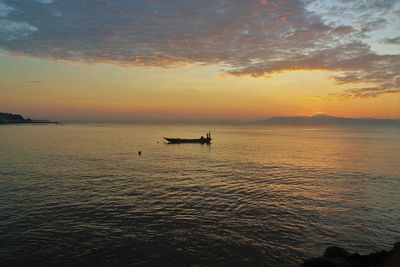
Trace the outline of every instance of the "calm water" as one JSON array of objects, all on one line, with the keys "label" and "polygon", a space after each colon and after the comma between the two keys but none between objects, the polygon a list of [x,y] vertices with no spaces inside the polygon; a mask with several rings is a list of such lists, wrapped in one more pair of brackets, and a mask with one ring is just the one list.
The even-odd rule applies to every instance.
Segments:
[{"label": "calm water", "polygon": [[[71,125],[62,126],[48,125],[0,126],[0,265],[81,265],[89,263],[93,265],[194,266],[297,266],[303,258],[320,255],[326,246],[339,245],[363,253],[390,248],[395,241],[400,241],[400,128],[332,128],[245,126],[137,125],[108,124]],[[165,145],[162,140],[163,136],[197,137],[211,129],[215,141],[210,146],[197,144]]]}]

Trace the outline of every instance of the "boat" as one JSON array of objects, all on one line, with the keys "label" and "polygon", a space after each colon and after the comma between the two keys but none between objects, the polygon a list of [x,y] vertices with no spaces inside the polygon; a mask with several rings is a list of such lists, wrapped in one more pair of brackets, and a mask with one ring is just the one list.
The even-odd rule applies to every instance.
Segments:
[{"label": "boat", "polygon": [[211,132],[210,132],[208,133],[207,133],[206,137],[201,136],[200,138],[196,139],[175,138],[171,138],[165,137],[164,138],[168,143],[172,144],[189,143],[195,143],[206,144],[210,144],[212,139],[211,136]]}]

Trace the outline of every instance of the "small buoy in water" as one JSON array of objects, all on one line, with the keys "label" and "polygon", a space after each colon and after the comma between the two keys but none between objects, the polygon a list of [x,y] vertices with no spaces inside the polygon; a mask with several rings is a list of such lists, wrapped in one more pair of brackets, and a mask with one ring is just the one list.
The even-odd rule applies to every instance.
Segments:
[{"label": "small buoy in water", "polygon": [[138,151],[138,155],[141,155],[141,151]]}]

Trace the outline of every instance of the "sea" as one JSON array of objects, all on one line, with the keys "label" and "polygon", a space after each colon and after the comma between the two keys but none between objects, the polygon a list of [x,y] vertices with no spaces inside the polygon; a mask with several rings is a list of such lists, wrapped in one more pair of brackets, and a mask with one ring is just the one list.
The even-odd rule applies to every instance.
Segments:
[{"label": "sea", "polygon": [[[400,128],[396,126],[374,126],[342,127],[191,124],[72,124],[60,125],[0,125],[0,266],[300,266],[304,259],[320,256],[328,246],[340,246],[351,252],[370,253],[382,250],[390,250],[395,242],[400,241]],[[197,138],[211,130],[212,144],[164,144],[163,137]]]}]

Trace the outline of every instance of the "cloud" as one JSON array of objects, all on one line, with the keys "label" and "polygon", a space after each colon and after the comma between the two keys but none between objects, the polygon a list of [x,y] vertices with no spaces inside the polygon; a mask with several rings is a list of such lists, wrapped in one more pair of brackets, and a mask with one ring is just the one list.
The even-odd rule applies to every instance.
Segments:
[{"label": "cloud", "polygon": [[43,81],[39,80],[27,80],[29,81],[25,81],[25,83],[40,84],[45,83]]},{"label": "cloud", "polygon": [[382,40],[382,44],[383,43],[387,44],[400,45],[400,36],[393,38],[385,38]]},{"label": "cloud", "polygon": [[332,30],[332,34],[341,35],[346,35],[352,33],[356,32],[355,31],[353,27],[351,26],[346,25],[342,25],[337,27]]},{"label": "cloud", "polygon": [[25,22],[16,22],[5,19],[0,19],[0,42],[10,42],[27,36],[33,32],[37,30],[37,28]]},{"label": "cloud", "polygon": [[38,2],[44,4],[49,4],[53,3],[53,0],[35,0]]},{"label": "cloud", "polygon": [[399,5],[396,1],[338,1],[284,0],[279,1],[255,0],[201,0],[163,0],[109,1],[103,0],[69,1],[42,1],[2,1],[19,12],[7,12],[7,18],[0,28],[0,48],[14,53],[57,60],[85,62],[90,64],[109,63],[127,66],[152,67],[172,67],[184,64],[219,64],[227,72],[233,75],[270,76],[277,72],[289,70],[328,70],[338,74],[332,77],[340,84],[371,83],[371,90],[361,90],[350,88],[346,93],[356,97],[373,96],[398,90],[398,84],[400,55],[380,55],[371,50],[367,43],[370,33],[395,24],[399,20],[392,19]]},{"label": "cloud", "polygon": [[5,4],[0,1],[0,17],[6,17],[10,12],[14,10],[12,7]]}]

